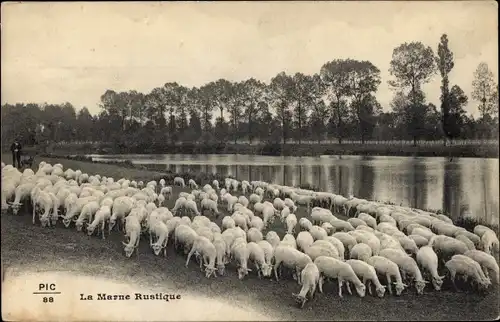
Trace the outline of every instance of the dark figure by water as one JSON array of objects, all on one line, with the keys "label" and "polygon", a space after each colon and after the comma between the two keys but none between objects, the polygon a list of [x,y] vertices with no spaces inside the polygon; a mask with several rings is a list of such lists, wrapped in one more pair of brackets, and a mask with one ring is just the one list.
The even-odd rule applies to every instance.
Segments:
[{"label": "dark figure by water", "polygon": [[17,162],[17,167],[20,168],[21,168],[21,166],[20,159],[22,146],[21,145],[18,141],[17,139],[12,143],[11,148],[12,155],[13,161],[13,166],[16,167],[16,160]]}]

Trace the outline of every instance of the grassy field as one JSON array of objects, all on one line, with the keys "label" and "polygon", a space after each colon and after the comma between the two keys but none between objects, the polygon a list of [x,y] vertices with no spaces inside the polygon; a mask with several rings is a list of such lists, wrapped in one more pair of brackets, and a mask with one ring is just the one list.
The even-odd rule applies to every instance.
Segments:
[{"label": "grassy field", "polygon": [[[175,285],[179,292],[197,292],[215,298],[248,300],[249,305],[255,305],[263,312],[274,312],[273,316],[279,319],[310,320],[383,320],[488,320],[498,317],[498,286],[483,294],[451,291],[447,282],[440,293],[427,289],[424,295],[417,296],[414,289],[405,292],[399,297],[387,295],[382,300],[368,295],[364,298],[344,293],[344,299],[338,297],[336,283],[327,283],[324,294],[319,294],[301,310],[297,308],[291,294],[301,289],[293,280],[279,280],[258,279],[254,272],[242,281],[238,280],[235,267],[229,266],[226,276],[215,279],[206,279],[193,260],[188,268],[184,268],[185,256],[178,254],[169,245],[167,259],[155,256],[149,248],[148,242],[144,239],[140,244],[138,257],[125,258],[122,245],[123,237],[121,233],[114,232],[104,241],[99,237],[89,237],[82,233],[77,233],[74,228],[66,229],[60,222],[56,228],[42,228],[38,225],[32,225],[30,214],[24,213],[20,217],[2,213],[1,226],[1,254],[4,267],[29,267],[41,269],[48,266],[58,270],[76,270],[75,265],[83,273],[106,276],[107,272],[116,270],[121,272],[125,278],[138,279],[145,285],[157,285],[163,282]],[[61,163],[66,168],[79,169],[90,174],[99,174],[113,177],[117,180],[123,177],[146,181],[163,173],[121,167],[116,165],[99,164],[72,160],[39,158],[52,164]],[[270,227],[283,237],[283,230],[279,222]],[[296,212],[299,218],[307,213],[304,208]],[[173,207],[174,200],[169,200],[167,204],[169,208]],[[174,196],[182,190],[174,189]]]}]

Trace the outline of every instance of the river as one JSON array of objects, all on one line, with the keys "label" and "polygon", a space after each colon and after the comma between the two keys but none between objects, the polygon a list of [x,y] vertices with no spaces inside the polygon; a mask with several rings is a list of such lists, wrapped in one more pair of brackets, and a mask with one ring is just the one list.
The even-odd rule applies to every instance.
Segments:
[{"label": "river", "polygon": [[422,157],[344,156],[296,157],[282,157],[251,155],[176,155],[165,154],[159,155],[125,154],[123,155],[88,155],[97,161],[129,160],[136,164],[165,164],[165,170],[179,172],[197,171],[231,175],[240,180],[261,180],[272,183],[294,186],[309,183],[323,191],[331,192],[345,196],[352,195],[370,200],[385,201],[421,209],[443,210],[455,219],[467,212],[481,222],[499,226],[499,160],[495,158],[458,158]]}]

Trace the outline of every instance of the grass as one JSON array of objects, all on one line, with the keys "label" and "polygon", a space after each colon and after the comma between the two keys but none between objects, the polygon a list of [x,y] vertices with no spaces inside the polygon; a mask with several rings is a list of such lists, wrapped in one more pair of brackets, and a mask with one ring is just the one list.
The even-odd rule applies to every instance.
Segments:
[{"label": "grass", "polygon": [[[417,296],[413,288],[398,297],[387,295],[381,299],[367,295],[364,299],[346,293],[342,299],[338,297],[336,283],[326,283],[323,294],[319,294],[301,310],[297,308],[291,294],[301,289],[295,281],[282,279],[278,282],[274,280],[258,279],[253,272],[242,281],[238,280],[235,268],[230,266],[227,270],[227,276],[207,280],[193,261],[188,268],[184,267],[185,257],[176,253],[169,245],[167,259],[153,255],[146,240],[141,241],[138,258],[134,256],[128,259],[123,256],[122,233],[113,232],[104,242],[100,237],[89,237],[82,233],[77,233],[74,228],[66,229],[59,223],[56,228],[42,228],[38,225],[32,225],[30,214],[24,213],[18,217],[3,213],[1,220],[2,263],[5,267],[16,266],[44,267],[44,263],[50,263],[59,269],[74,270],[77,264],[88,263],[77,268],[84,273],[104,275],[108,272],[119,271],[127,279],[139,279],[146,284],[156,285],[162,282],[172,284],[181,292],[198,292],[211,297],[227,299],[233,298],[246,299],[262,311],[275,313],[278,319],[289,315],[295,320],[405,320],[409,318],[416,320],[476,320],[495,319],[498,315],[498,288],[494,288],[486,294],[459,292],[451,291],[449,285],[445,284],[443,290],[439,292],[427,289],[424,295]],[[61,163],[66,168],[79,169],[90,174],[98,173],[118,179],[124,177],[131,179],[147,181],[167,174],[161,172],[130,168],[114,164],[91,163],[82,161],[40,157],[37,162],[44,160],[52,164]],[[282,237],[284,233],[282,226],[277,222],[271,228]],[[296,214],[299,218],[306,215],[306,210],[300,207]],[[166,203],[169,208],[173,207],[174,200],[170,200]],[[174,188],[174,196],[183,190]],[[104,267],[100,273],[96,267]],[[213,220],[220,224],[221,216],[218,220]]]}]

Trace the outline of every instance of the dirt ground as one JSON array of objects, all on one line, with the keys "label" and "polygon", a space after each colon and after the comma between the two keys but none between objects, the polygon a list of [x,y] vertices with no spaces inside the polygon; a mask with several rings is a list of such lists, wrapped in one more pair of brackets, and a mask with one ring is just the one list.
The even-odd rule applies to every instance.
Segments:
[{"label": "dirt ground", "polygon": [[[69,271],[78,272],[99,276],[113,276],[136,281],[147,286],[161,286],[162,282],[175,286],[177,292],[197,292],[203,295],[228,301],[234,300],[240,303],[245,303],[263,313],[276,319],[311,320],[492,320],[498,317],[499,305],[498,286],[493,287],[485,294],[480,295],[474,292],[454,292],[446,282],[442,291],[438,292],[426,288],[424,295],[417,296],[413,288],[404,292],[400,297],[387,295],[381,299],[368,295],[363,298],[344,292],[344,298],[339,298],[336,283],[327,283],[324,288],[325,293],[319,294],[302,309],[297,308],[291,294],[300,292],[300,286],[292,280],[279,280],[259,279],[253,272],[242,281],[238,280],[235,267],[227,267],[226,276],[216,278],[206,279],[193,260],[186,269],[184,256],[175,252],[170,244],[166,258],[153,255],[145,238],[139,245],[139,255],[126,258],[123,254],[123,234],[114,231],[105,241],[96,236],[89,237],[83,233],[79,233],[72,227],[66,230],[60,222],[56,228],[42,228],[38,225],[32,225],[30,215],[25,211],[20,215],[2,214],[1,223],[1,249],[3,268],[39,270]],[[112,176],[116,180],[122,177],[138,180],[146,180],[160,173],[100,164],[61,159],[44,159],[52,164],[61,163],[66,168],[79,169],[90,174],[97,174]],[[283,230],[280,223],[275,223],[271,228],[283,237]],[[299,218],[307,213],[304,208],[296,212]],[[167,204],[169,208],[173,207],[174,200],[169,200]],[[182,190],[174,189],[174,196]]]}]

